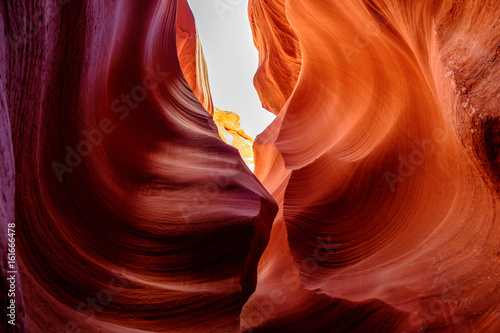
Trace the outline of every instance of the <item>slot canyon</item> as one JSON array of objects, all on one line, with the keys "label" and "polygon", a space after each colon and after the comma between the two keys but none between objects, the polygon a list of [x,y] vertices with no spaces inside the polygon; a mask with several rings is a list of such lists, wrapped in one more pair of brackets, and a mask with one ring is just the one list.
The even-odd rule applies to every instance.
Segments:
[{"label": "slot canyon", "polygon": [[252,82],[263,108],[276,117],[256,138],[246,133],[237,111],[218,107],[211,95],[210,76],[194,16],[187,0],[4,0],[0,8],[0,225],[2,312],[1,332],[67,333],[102,332],[133,333],[159,332],[244,333],[415,332],[500,332],[500,2],[496,0],[206,0],[215,15],[230,17],[237,6],[245,10],[259,62]]}]

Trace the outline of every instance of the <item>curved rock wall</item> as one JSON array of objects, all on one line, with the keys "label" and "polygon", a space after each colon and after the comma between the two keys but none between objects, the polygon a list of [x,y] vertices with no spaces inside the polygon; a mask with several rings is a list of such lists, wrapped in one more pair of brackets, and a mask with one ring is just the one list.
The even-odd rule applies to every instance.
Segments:
[{"label": "curved rock wall", "polygon": [[[256,291],[244,308],[245,328],[258,332],[293,331],[338,332],[342,331],[415,332],[424,330],[476,332],[492,332],[499,329],[498,292],[500,272],[499,247],[497,167],[499,68],[497,57],[500,38],[499,7],[495,2],[451,1],[363,1],[337,2],[271,1],[260,7],[255,0],[252,22],[267,22],[253,25],[261,60],[273,57],[274,68],[261,64],[260,72],[285,72],[297,62],[279,52],[285,39],[276,40],[275,33],[280,29],[268,29],[269,17],[275,22],[287,22],[300,47],[301,70],[290,97],[283,103],[276,120],[255,140],[256,174],[278,202],[280,211],[273,225],[270,242],[259,265],[259,283]],[[268,76],[256,74],[256,88],[269,83]],[[280,90],[281,84],[276,80],[274,92]],[[347,302],[333,307],[329,302]]]},{"label": "curved rock wall", "polygon": [[[8,1],[2,9],[6,35],[19,36],[9,41],[5,59],[8,68],[6,106],[10,115],[16,167],[16,209],[18,256],[29,332],[128,332],[151,331],[187,332],[238,332],[240,309],[255,287],[257,262],[267,243],[272,220],[277,209],[274,201],[246,166],[236,150],[222,142],[212,119],[193,93],[180,68],[177,49],[177,1],[142,1],[70,1],[63,5],[48,1]],[[27,20],[37,20],[38,30],[28,36],[23,35]],[[10,171],[13,161],[6,149],[5,160]],[[6,134],[2,144],[9,142]]]}]

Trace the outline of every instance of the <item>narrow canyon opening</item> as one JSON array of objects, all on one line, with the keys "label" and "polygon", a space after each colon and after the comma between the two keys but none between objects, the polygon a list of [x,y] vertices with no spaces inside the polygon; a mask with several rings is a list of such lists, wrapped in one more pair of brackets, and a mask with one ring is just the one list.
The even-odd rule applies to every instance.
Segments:
[{"label": "narrow canyon opening", "polygon": [[258,53],[254,45],[247,10],[248,0],[228,2],[221,1],[187,0],[195,19],[197,36],[203,49],[203,53],[208,71],[208,78],[214,109],[214,119],[224,140],[237,148],[248,166],[253,172],[253,155],[252,148],[253,140],[260,133],[275,119],[275,115],[263,108],[253,84],[253,78],[258,66]]}]

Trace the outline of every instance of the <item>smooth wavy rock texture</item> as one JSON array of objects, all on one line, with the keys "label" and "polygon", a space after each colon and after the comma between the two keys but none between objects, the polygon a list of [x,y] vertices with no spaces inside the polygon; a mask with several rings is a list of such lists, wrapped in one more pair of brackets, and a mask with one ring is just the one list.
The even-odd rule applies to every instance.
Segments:
[{"label": "smooth wavy rock texture", "polygon": [[[5,57],[8,46],[5,39],[0,40],[0,143],[0,192],[1,196],[0,201],[0,250],[2,254],[0,258],[0,286],[2,293],[1,303],[2,305],[2,317],[0,327],[13,332],[17,331],[21,332],[26,329],[26,322],[24,304],[22,294],[19,271],[10,268],[9,263],[15,261],[15,254],[9,250],[16,248],[9,246],[10,235],[14,231],[13,224],[15,224],[15,174],[14,157],[11,128],[7,103],[7,95],[5,78],[8,71],[6,64]],[[14,300],[15,304],[15,308],[12,312],[17,318],[16,322],[7,323],[14,318],[11,314],[11,295],[17,291],[17,296]]]},{"label": "smooth wavy rock texture", "polygon": [[[0,185],[0,249],[7,254],[6,225],[15,222],[18,271],[16,278],[17,326],[9,325],[2,316],[2,330],[8,332],[409,332],[500,332],[500,236],[499,217],[500,4],[495,0],[352,0],[346,1],[250,0],[247,9],[260,64],[253,81],[263,105],[278,118],[254,140],[255,174],[248,169],[238,151],[220,139],[206,65],[194,18],[186,0],[38,0],[7,0],[0,6],[3,35],[0,45]],[[2,289],[7,290],[8,269],[2,256]],[[238,134],[237,114],[228,114],[231,130]]]},{"label": "smooth wavy rock texture", "polygon": [[[257,89],[268,84],[274,74],[297,67],[296,54],[301,54],[300,74],[289,97],[277,106],[280,110],[277,119],[255,141],[256,175],[279,203],[280,211],[273,225],[270,242],[260,262],[258,287],[243,310],[244,326],[254,332],[423,332],[496,332],[500,330],[499,303],[500,258],[498,212],[498,122],[500,87],[500,66],[497,58],[500,45],[500,7],[497,2],[449,1],[269,1],[251,0],[250,17],[261,59],[273,59],[271,64],[262,60],[255,82]],[[301,50],[292,53],[282,51],[296,48],[295,35]],[[275,92],[284,86],[277,79]],[[288,38],[275,38],[285,33]],[[276,29],[267,29],[272,22]]]},{"label": "smooth wavy rock texture", "polygon": [[[7,90],[2,117],[8,112],[11,121],[16,170],[16,207],[17,253],[29,332],[239,332],[239,311],[255,288],[257,262],[268,241],[272,221],[277,211],[276,203],[246,166],[236,150],[223,142],[210,115],[193,93],[181,70],[177,49],[178,30],[184,31],[184,25],[176,26],[177,1],[104,1],[72,1],[62,5],[49,1],[8,1],[1,11],[7,35],[22,36],[27,18],[40,20],[39,30],[27,37],[11,38],[5,51],[5,66],[9,68],[5,84]],[[6,183],[12,176],[12,149],[8,128],[2,134],[2,158],[8,168],[1,178]],[[12,183],[5,188],[7,201],[6,219],[12,219]],[[188,54],[196,44],[188,37],[180,54]],[[188,81],[203,82],[203,77],[188,76]]]}]

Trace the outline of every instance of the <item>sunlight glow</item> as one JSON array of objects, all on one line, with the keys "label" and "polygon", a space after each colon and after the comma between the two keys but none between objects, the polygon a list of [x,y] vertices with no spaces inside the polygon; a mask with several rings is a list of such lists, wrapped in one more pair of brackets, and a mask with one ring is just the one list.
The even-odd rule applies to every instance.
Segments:
[{"label": "sunlight glow", "polygon": [[275,115],[261,107],[261,103],[253,86],[253,77],[258,67],[258,53],[254,46],[247,11],[248,0],[235,1],[187,0],[195,17],[198,32],[202,45],[208,69],[208,74],[214,105],[220,109],[231,111],[240,116],[241,128],[250,136],[254,138],[260,133],[275,119]]}]

